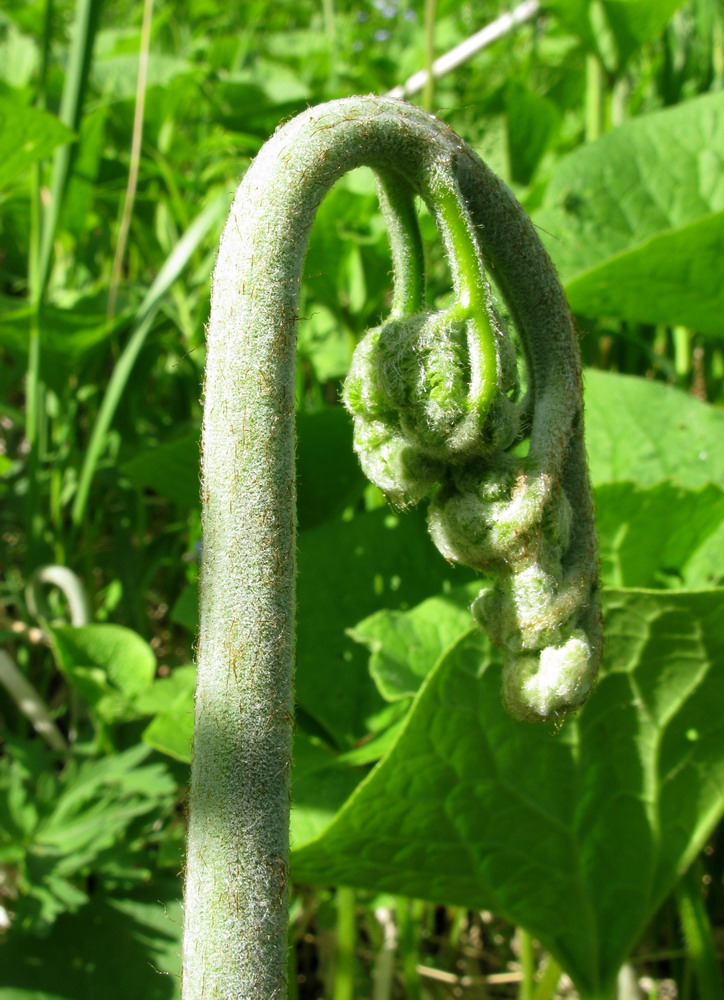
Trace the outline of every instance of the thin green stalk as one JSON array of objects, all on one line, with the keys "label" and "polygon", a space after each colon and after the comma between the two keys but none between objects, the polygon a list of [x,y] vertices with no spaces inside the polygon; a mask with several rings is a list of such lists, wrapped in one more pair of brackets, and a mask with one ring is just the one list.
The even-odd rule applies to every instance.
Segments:
[{"label": "thin green stalk", "polygon": [[549,954],[542,967],[541,973],[533,995],[533,1000],[552,1000],[555,995],[557,986],[563,971],[562,968],[550,954]]},{"label": "thin green stalk", "polygon": [[698,987],[696,994],[699,1000],[722,1000],[724,996],[724,983],[722,979],[721,959],[717,954],[713,931],[702,893],[701,865],[697,862],[682,877],[677,885],[676,894],[680,920],[687,948],[687,953]]},{"label": "thin green stalk", "polygon": [[600,58],[596,53],[588,53],[586,57],[586,99],[585,136],[587,141],[594,141],[602,135],[604,130],[605,104],[605,93],[604,68]]},{"label": "thin green stalk", "polygon": [[[44,391],[42,380],[42,309],[49,279],[53,245],[76,146],[76,142],[59,147],[54,156],[49,198],[45,211],[40,166],[35,170],[35,187],[31,203],[31,238],[29,283],[32,308],[26,379],[26,434],[29,445],[28,471],[31,484],[30,498],[27,508],[29,565],[34,565],[40,557],[39,548],[44,525],[40,505],[39,473],[44,456],[43,428],[45,424]],[[59,114],[60,120],[74,132],[78,132],[90,65],[100,0],[78,0]],[[52,20],[52,6],[49,0],[45,9],[40,82],[40,105],[45,101],[44,91],[50,50],[50,28]]]},{"label": "thin green stalk", "polygon": [[382,942],[374,964],[373,977],[372,1000],[390,1000],[393,995],[395,971],[395,956],[397,948],[397,928],[395,922],[394,911],[388,907],[378,907],[375,911],[375,916],[380,926],[382,933]]},{"label": "thin green stalk", "polygon": [[522,974],[519,996],[521,1000],[534,1000],[535,992],[536,964],[533,937],[524,928],[519,927],[517,932]]},{"label": "thin green stalk", "polygon": [[332,92],[336,89],[337,83],[338,48],[337,43],[336,17],[334,0],[322,0],[322,5],[324,29],[328,44],[330,64],[328,79],[328,83],[329,87]]},{"label": "thin green stalk", "polygon": [[355,889],[338,887],[336,891],[337,919],[335,977],[333,1000],[355,1000],[355,976],[357,937],[357,901]]},{"label": "thin green stalk", "polygon": [[428,111],[432,111],[434,104],[435,78],[433,72],[433,65],[435,61],[435,31],[437,7],[437,0],[425,0],[424,25],[425,55],[425,69],[426,75],[422,98],[422,107]]},{"label": "thin green stalk", "polygon": [[[383,213],[387,221],[391,240],[397,254],[401,257],[396,270],[397,278],[390,310],[391,316],[405,316],[424,309],[425,285],[423,261],[424,252],[414,199],[408,186],[393,174],[378,174],[377,183],[378,195]],[[390,232],[394,226],[395,233]]]},{"label": "thin green stalk", "polygon": [[108,315],[110,319],[115,313],[117,295],[134,206],[140,165],[148,71],[149,56],[153,10],[153,0],[144,0],[139,55],[139,60],[128,181],[112,268],[108,299]]},{"label": "thin green stalk", "polygon": [[[99,15],[102,0],[77,0],[64,86],[59,114],[59,118],[68,128],[77,133],[81,123],[83,103],[86,91]],[[39,301],[43,300],[49,277],[53,246],[63,201],[77,148],[77,141],[59,147],[54,158],[49,202],[43,225],[36,293]]]},{"label": "thin green stalk", "polygon": [[672,335],[674,350],[674,366],[677,377],[680,381],[684,381],[688,379],[691,374],[692,366],[692,354],[691,333],[687,327],[679,326],[672,327]]},{"label": "thin green stalk", "polygon": [[420,1000],[421,994],[421,980],[417,968],[419,961],[418,942],[421,936],[419,932],[424,906],[420,901],[401,898],[398,902],[397,912],[399,931],[399,948],[402,964],[402,975],[404,983],[404,995],[407,1000]]}]

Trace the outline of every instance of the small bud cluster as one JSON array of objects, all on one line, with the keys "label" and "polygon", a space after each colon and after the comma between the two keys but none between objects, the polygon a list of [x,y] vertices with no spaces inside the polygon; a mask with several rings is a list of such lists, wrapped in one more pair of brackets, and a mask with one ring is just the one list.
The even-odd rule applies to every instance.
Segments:
[{"label": "small bud cluster", "polygon": [[515,457],[509,450],[520,438],[521,415],[514,350],[497,321],[492,322],[497,358],[497,383],[493,390],[476,384],[476,340],[473,320],[456,318],[454,311],[392,319],[367,334],[357,347],[344,391],[344,400],[355,421],[355,447],[366,475],[395,503],[405,505],[430,497],[429,524],[432,539],[445,558],[493,575],[496,582],[482,590],[470,611],[505,653],[503,696],[510,713],[525,719],[553,718],[583,703],[594,682],[600,651],[600,637],[595,598],[596,560],[578,558],[572,506],[576,499],[531,457]]},{"label": "small bud cluster", "polygon": [[498,350],[498,369],[495,387],[487,386],[476,371],[476,323],[471,319],[457,316],[455,307],[446,311],[395,318],[368,332],[356,349],[344,390],[344,403],[355,418],[355,447],[366,475],[395,503],[402,506],[423,500],[444,477],[447,467],[461,468],[469,460],[495,454],[509,447],[518,435],[519,409],[514,401],[518,387],[514,351],[497,326],[493,332]]}]

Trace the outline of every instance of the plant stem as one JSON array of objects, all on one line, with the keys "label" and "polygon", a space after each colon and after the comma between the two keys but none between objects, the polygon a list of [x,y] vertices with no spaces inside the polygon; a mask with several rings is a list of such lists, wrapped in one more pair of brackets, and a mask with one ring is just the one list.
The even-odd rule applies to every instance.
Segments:
[{"label": "plant stem", "polygon": [[519,994],[520,1000],[533,1000],[535,992],[535,984],[536,966],[533,939],[529,932],[519,926],[518,931],[518,938],[521,966],[523,975]]},{"label": "plant stem", "polygon": [[399,932],[399,945],[402,964],[402,974],[404,982],[404,994],[407,1000],[420,1000],[421,992],[420,975],[417,970],[419,958],[417,944],[420,938],[419,932],[424,911],[424,905],[419,901],[400,897],[397,908]]},{"label": "plant stem", "polygon": [[604,114],[605,98],[604,69],[601,60],[596,53],[588,53],[586,57],[586,124],[585,135],[587,141],[594,141],[601,136],[604,130]]},{"label": "plant stem", "polygon": [[552,484],[564,468],[567,483],[583,495],[576,501],[575,558],[596,562],[582,439],[579,363],[570,315],[553,269],[529,221],[506,188],[445,125],[417,108],[384,98],[366,97],[336,101],[307,111],[278,130],[261,151],[240,185],[221,242],[214,278],[208,338],[202,469],[203,554],[201,576],[201,615],[186,879],[183,1000],[278,1000],[286,994],[288,839],[292,730],[295,587],[295,498],[294,431],[296,321],[302,268],[309,230],[324,194],[347,171],[365,165],[396,182],[385,186],[395,280],[407,288],[403,300],[418,300],[415,226],[410,225],[412,196],[422,196],[441,226],[456,293],[465,287],[467,263],[458,260],[443,208],[449,196],[460,199],[460,223],[473,240],[484,229],[487,257],[516,322],[531,363],[531,394],[541,406],[532,419],[531,456],[542,463]]},{"label": "plant stem", "polygon": [[20,709],[30,721],[38,734],[43,737],[51,748],[60,752],[67,752],[68,746],[65,739],[53,720],[45,703],[38,692],[19,670],[9,655],[0,649],[0,682],[12,697]]},{"label": "plant stem", "polygon": [[128,181],[112,268],[109,290],[107,312],[110,320],[115,313],[117,296],[136,195],[141,156],[151,34],[153,7],[153,0],[144,0],[139,56],[139,60]]},{"label": "plant stem", "polygon": [[357,940],[356,919],[356,893],[354,889],[339,886],[336,891],[337,915],[337,942],[335,972],[335,982],[333,1000],[354,1000],[355,990],[355,957]]},{"label": "plant stem", "polygon": [[433,111],[435,79],[433,73],[433,68],[435,57],[434,42],[437,0],[425,0],[424,26],[425,50],[425,80],[423,89],[422,106],[426,111]]},{"label": "plant stem", "polygon": [[540,976],[533,995],[534,1000],[552,1000],[556,992],[556,988],[562,973],[562,968],[555,960],[552,955],[548,955],[543,966]]},{"label": "plant stem", "polygon": [[710,919],[703,899],[701,887],[701,863],[695,863],[681,878],[677,886],[676,894],[680,920],[687,948],[688,955],[698,987],[697,994],[702,1000],[722,1000],[724,992],[720,961],[718,957]]}]

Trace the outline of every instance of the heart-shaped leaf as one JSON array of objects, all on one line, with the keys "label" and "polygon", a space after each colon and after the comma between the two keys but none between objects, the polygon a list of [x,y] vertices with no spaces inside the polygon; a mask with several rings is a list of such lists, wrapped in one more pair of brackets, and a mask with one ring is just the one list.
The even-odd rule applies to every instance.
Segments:
[{"label": "heart-shaped leaf", "polygon": [[609,996],[619,967],[682,870],[689,865],[724,810],[724,648],[723,592],[608,591],[606,668],[595,692],[578,719],[570,720],[559,730],[515,722],[501,708],[497,655],[480,632],[468,632],[440,660],[422,688],[396,746],[352,796],[325,833],[293,854],[294,877],[309,881],[334,882],[492,910],[528,928],[568,971],[583,998]]},{"label": "heart-shaped leaf", "polygon": [[614,316],[638,322],[680,323],[714,334],[724,331],[721,271],[719,264],[724,246],[724,186],[721,167],[724,156],[724,94],[714,92],[628,122],[598,140],[577,149],[558,163],[546,193],[544,207],[534,219],[563,278],[573,311],[590,316]]}]

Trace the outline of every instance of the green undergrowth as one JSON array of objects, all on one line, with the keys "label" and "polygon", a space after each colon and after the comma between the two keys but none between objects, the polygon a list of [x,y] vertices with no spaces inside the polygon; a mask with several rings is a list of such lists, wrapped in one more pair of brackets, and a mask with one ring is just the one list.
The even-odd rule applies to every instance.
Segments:
[{"label": "green undergrowth", "polygon": [[[373,997],[554,996],[560,965],[586,1000],[610,999],[624,961],[653,996],[659,982],[674,979],[682,1000],[722,997],[716,950],[724,920],[722,817],[724,810],[724,625],[723,204],[724,112],[721,11],[715,2],[552,3],[543,19],[521,28],[437,83],[434,108],[509,182],[537,225],[571,298],[585,363],[586,439],[596,503],[606,628],[602,679],[583,712],[564,723],[537,727],[512,721],[500,708],[500,655],[469,623],[468,606],[484,582],[436,554],[420,510],[389,507],[358,469],[339,392],[356,343],[388,310],[390,253],[371,178],[357,171],[332,189],[312,229],[301,301],[297,372],[299,560],[291,995]],[[81,24],[74,5],[7,4],[0,18],[0,396],[0,640],[59,728],[64,750],[47,746],[6,688],[1,687],[0,832],[0,1000],[87,1000],[137,993],[162,1000],[177,998],[184,805],[191,744],[199,548],[198,451],[209,277],[221,222],[240,174],[279,121],[322,99],[391,88],[421,66],[425,44],[420,4],[270,5],[254,1],[234,9],[192,3],[179,26],[163,7],[154,11],[138,173],[122,267],[114,271],[129,180],[141,37],[141,4],[86,5],[98,18]],[[47,586],[42,609],[25,592],[35,570],[49,563],[72,568],[90,597],[91,620],[72,624],[62,592]],[[499,8],[439,2],[435,30],[437,54],[478,30]],[[448,304],[449,282],[429,214],[421,212],[431,308]],[[353,958],[336,966],[336,933]],[[56,216],[47,209],[54,183],[62,194]]]}]

